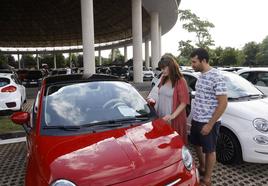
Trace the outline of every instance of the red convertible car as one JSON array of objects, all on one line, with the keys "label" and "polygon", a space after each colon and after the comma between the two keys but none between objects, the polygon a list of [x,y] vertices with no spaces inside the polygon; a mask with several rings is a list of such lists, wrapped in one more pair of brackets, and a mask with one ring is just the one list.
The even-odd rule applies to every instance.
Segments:
[{"label": "red convertible car", "polygon": [[199,185],[198,174],[189,151],[183,144],[180,136],[172,130],[170,126],[157,116],[153,108],[149,106],[133,86],[112,76],[96,75],[63,75],[48,77],[44,79],[32,109],[31,113],[23,112],[14,113],[11,118],[14,123],[23,125],[27,133],[27,163],[25,181],[25,186],[41,186],[46,185],[59,186],[129,185],[141,186],[148,185]]}]

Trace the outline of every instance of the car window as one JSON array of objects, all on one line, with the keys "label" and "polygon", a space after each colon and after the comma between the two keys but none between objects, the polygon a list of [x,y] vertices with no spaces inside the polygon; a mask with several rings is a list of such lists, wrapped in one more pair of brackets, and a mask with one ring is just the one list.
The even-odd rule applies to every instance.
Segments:
[{"label": "car window", "polygon": [[9,84],[10,84],[10,79],[6,78],[0,78],[0,87],[3,87]]},{"label": "car window", "polygon": [[128,84],[123,82],[85,82],[87,83],[68,84],[52,85],[47,88],[43,104],[44,104],[44,121],[43,123],[48,126],[77,125],[81,125],[98,122],[121,119],[146,114],[150,114],[151,111],[146,102],[136,90],[135,88]]},{"label": "car window", "polygon": [[197,79],[195,77],[188,75],[184,74],[184,77],[186,81],[190,92],[193,91],[195,91],[195,87]]},{"label": "car window", "polygon": [[259,86],[265,86],[263,87],[268,86],[268,72],[257,72],[256,81],[256,85]]},{"label": "car window", "polygon": [[237,98],[250,95],[261,95],[262,93],[253,85],[248,81],[241,77],[235,74],[229,73],[231,74],[225,75],[224,74],[224,78],[226,83],[227,89],[227,94],[229,98]]},{"label": "car window", "polygon": [[250,72],[246,72],[239,75],[248,80],[248,78],[250,74]]}]

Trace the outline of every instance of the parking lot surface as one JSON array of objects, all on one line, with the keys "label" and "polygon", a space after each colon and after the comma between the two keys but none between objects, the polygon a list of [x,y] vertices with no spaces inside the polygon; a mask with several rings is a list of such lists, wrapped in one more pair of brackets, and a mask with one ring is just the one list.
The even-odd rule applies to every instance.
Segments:
[{"label": "parking lot surface", "polygon": [[[240,164],[242,165],[224,165],[217,163],[215,170],[213,174],[213,185],[218,186],[268,186],[268,165],[245,163]],[[3,145],[0,145],[0,160],[1,164],[0,171],[0,186],[8,186],[12,185],[17,186],[24,185],[24,180],[26,160],[26,145],[24,141],[20,143],[16,143]],[[196,157],[194,152],[192,156]]]}]

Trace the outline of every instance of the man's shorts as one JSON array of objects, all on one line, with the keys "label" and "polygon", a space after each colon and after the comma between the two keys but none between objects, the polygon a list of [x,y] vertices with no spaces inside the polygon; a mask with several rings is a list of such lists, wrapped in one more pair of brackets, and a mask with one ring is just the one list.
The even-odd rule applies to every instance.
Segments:
[{"label": "man's shorts", "polygon": [[208,153],[215,152],[216,150],[216,144],[219,133],[219,131],[221,123],[220,121],[216,122],[208,135],[202,135],[201,132],[202,129],[205,124],[208,124],[206,123],[198,122],[194,120],[192,120],[190,134],[190,141],[193,145],[200,146],[202,147],[203,151],[203,153]]}]

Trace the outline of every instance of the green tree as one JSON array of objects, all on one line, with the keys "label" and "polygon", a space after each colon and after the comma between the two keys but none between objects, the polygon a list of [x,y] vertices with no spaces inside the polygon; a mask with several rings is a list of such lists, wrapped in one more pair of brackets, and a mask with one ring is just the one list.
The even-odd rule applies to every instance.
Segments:
[{"label": "green tree", "polygon": [[260,45],[259,53],[258,53],[256,57],[257,61],[257,65],[262,66],[268,66],[268,37],[267,35],[265,39],[264,39]]},{"label": "green tree", "polygon": [[214,49],[210,49],[209,52],[210,59],[209,61],[212,66],[222,66],[221,62],[222,63],[221,57],[224,50],[223,48],[219,47],[218,47]]},{"label": "green tree", "polygon": [[36,59],[32,56],[34,55],[28,54],[24,54],[23,56],[22,54],[21,60],[22,68],[37,68],[37,64]]},{"label": "green tree", "polygon": [[183,40],[179,42],[179,46],[180,56],[181,56],[185,57],[190,56],[190,55],[194,48],[194,46],[192,45],[190,40],[184,41]]},{"label": "green tree", "polygon": [[[72,55],[67,57],[66,60],[66,66],[70,67],[70,62],[71,61],[72,66],[73,67],[79,66],[78,65],[78,55],[74,53],[72,53],[70,54]],[[71,60],[70,59],[71,56],[71,59]]]},{"label": "green tree", "polygon": [[220,58],[220,62],[222,65],[223,66],[233,66],[237,65],[237,60],[238,62],[237,56],[238,58],[236,49],[230,47],[226,47],[228,48],[225,48]]},{"label": "green tree", "polygon": [[79,54],[77,57],[77,67],[83,67],[83,55]]},{"label": "green tree", "polygon": [[238,50],[236,50],[237,54],[237,61],[236,65],[239,66],[243,66],[245,63],[245,59],[246,57],[243,51],[241,50],[236,49]]},{"label": "green tree", "polygon": [[184,22],[182,26],[184,29],[190,33],[194,33],[196,37],[197,41],[196,40],[195,44],[197,47],[208,48],[214,45],[214,42],[209,32],[210,28],[214,28],[214,24],[206,20],[203,20],[195,14],[193,13],[189,10],[179,10],[179,13],[180,21]]},{"label": "green tree", "polygon": [[243,48],[243,52],[245,56],[245,61],[243,65],[248,66],[255,66],[257,63],[257,54],[258,54],[260,50],[260,45],[255,42],[249,42],[248,44],[247,42]]},{"label": "green tree", "polygon": [[[116,61],[124,62],[124,57],[121,53],[119,49],[114,49],[114,57]],[[110,60],[111,59],[112,53],[112,51],[109,55]]]},{"label": "green tree", "polygon": [[[39,56],[40,58],[40,64],[46,64],[50,67],[49,68],[53,69],[54,67],[54,55],[52,54],[43,54]],[[63,54],[59,53],[61,54],[56,54],[56,60],[57,68],[62,68],[66,67],[66,62],[64,57]]]},{"label": "green tree", "polygon": [[7,59],[6,55],[5,55],[1,53],[0,54],[0,66],[4,66],[7,65]]}]

